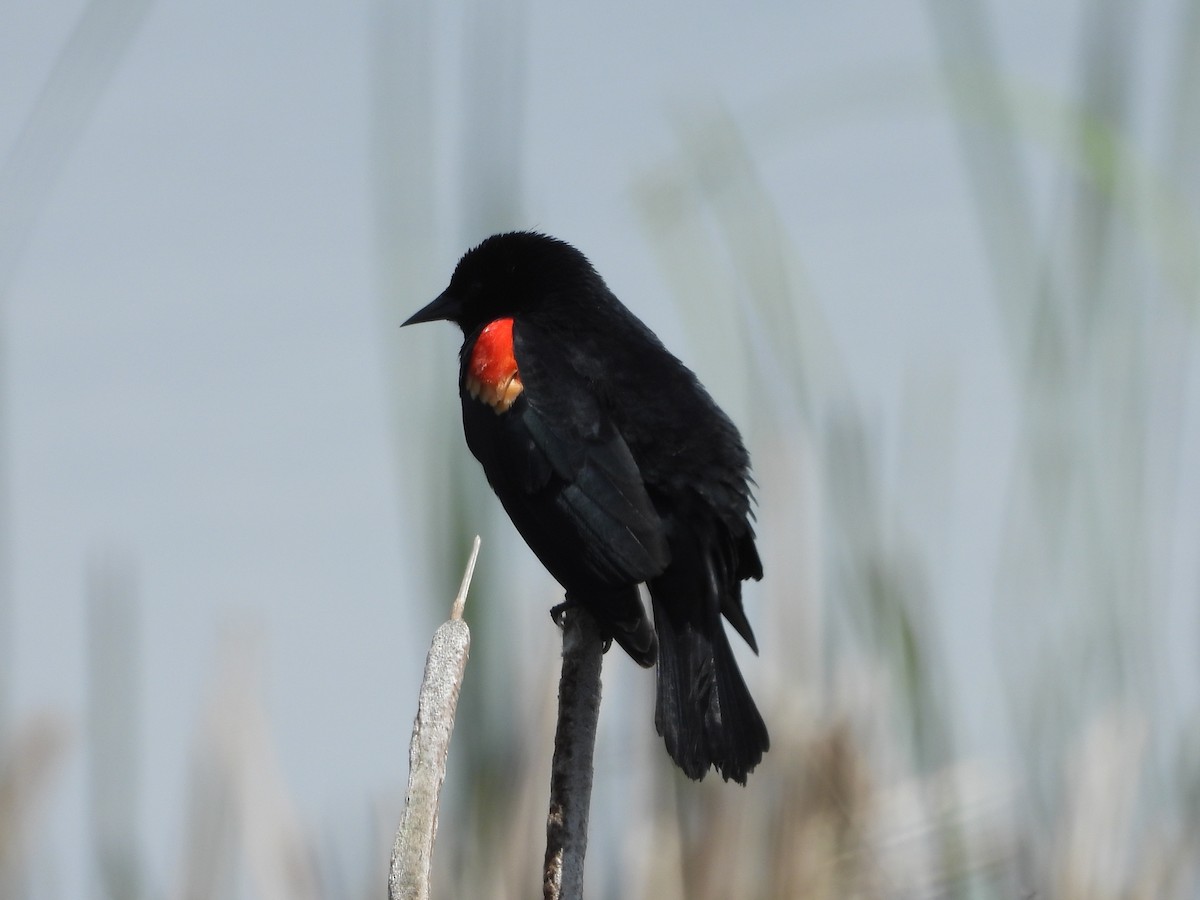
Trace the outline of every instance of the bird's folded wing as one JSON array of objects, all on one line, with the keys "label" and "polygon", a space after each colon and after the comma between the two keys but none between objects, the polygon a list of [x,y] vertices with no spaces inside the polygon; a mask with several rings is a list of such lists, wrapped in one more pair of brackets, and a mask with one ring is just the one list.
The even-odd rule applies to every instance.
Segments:
[{"label": "bird's folded wing", "polygon": [[663,524],[645,488],[640,471],[626,443],[585,378],[578,374],[558,346],[519,324],[514,331],[515,352],[524,385],[523,400],[508,428],[522,433],[505,444],[510,466],[524,473],[521,488],[531,495],[541,494],[553,497],[553,506],[565,527],[573,528],[597,573],[616,583],[640,582],[661,572],[670,559]]}]

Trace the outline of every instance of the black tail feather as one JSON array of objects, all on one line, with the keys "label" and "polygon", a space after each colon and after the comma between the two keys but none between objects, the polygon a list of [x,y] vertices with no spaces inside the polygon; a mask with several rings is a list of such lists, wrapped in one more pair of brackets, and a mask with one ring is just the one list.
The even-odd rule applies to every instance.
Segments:
[{"label": "black tail feather", "polygon": [[657,599],[653,604],[658,643],[656,729],[664,738],[669,755],[689,777],[700,781],[712,766],[726,779],[743,784],[769,747],[767,728],[745,684],[720,620],[711,621],[711,628],[700,628],[693,620],[676,621]]}]

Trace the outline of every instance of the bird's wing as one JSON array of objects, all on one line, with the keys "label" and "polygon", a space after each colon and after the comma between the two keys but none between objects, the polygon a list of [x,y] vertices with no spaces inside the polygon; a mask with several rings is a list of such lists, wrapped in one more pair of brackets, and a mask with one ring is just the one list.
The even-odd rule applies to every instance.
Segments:
[{"label": "bird's wing", "polygon": [[534,327],[518,322],[513,331],[514,353],[524,390],[508,412],[497,414],[478,402],[466,422],[470,443],[519,530],[552,573],[582,569],[595,580],[614,585],[641,582],[661,572],[670,560],[664,526],[646,491],[640,472],[629,448],[588,381],[573,364],[565,348]]}]

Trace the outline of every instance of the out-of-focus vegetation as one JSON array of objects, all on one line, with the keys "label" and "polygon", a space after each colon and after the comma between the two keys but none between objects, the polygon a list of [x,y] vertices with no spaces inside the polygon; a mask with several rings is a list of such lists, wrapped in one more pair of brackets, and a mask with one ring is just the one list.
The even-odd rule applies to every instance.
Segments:
[{"label": "out-of-focus vegetation", "polygon": [[[982,243],[1019,423],[1005,466],[991,475],[1010,487],[990,596],[939,597],[935,574],[946,565],[956,432],[954,371],[933,379],[914,374],[898,424],[896,473],[886,478],[880,430],[855,388],[824,313],[833,302],[810,279],[732,114],[715,102],[676,115],[677,155],[630,176],[631,195],[675,294],[694,358],[719,360],[755,460],[766,579],[751,599],[764,654],[745,669],[772,729],[772,750],[745,790],[682,780],[652,734],[648,681],[610,659],[589,871],[594,896],[633,898],[1055,897],[1188,898],[1200,891],[1200,750],[1196,709],[1179,708],[1159,652],[1170,615],[1169,547],[1191,514],[1174,503],[1183,469],[1181,415],[1193,410],[1200,229],[1200,4],[1180,10],[1175,71],[1159,104],[1153,153],[1134,137],[1137,6],[1095,1],[1082,8],[1079,96],[1057,102],[1004,77],[980,3],[928,2],[941,76],[912,80],[926,114],[942,114],[957,134]],[[428,6],[379,2],[372,54],[382,342],[389,358],[401,502],[420,530],[439,609],[453,593],[460,557],[474,531],[505,535],[507,527],[463,448],[449,391],[425,399],[405,390],[412,378],[448,375],[445,342],[408,342],[401,360],[392,325],[422,301],[422,290],[445,279],[446,210],[439,209]],[[474,637],[440,831],[434,886],[442,897],[528,897],[538,895],[557,656],[544,611],[556,600],[544,577],[502,579],[486,557],[502,544],[490,540],[475,587]],[[198,744],[186,859],[175,889],[184,896],[379,896],[394,806],[382,801],[376,869],[342,872],[302,835],[243,665],[234,662]],[[105,888],[115,897],[147,894],[128,835],[129,795],[136,792],[136,749],[122,744],[136,648],[133,614],[130,585],[103,572],[96,580],[90,729],[95,835]],[[466,154],[458,174],[466,200],[453,219],[469,234],[519,226],[521,20],[511,8],[479,1]],[[61,721],[7,722],[0,759],[0,897],[19,897],[55,763],[69,748]],[[966,603],[989,607],[1008,707],[995,712],[1008,745],[985,757],[964,746],[960,716],[971,704],[972,684],[950,681],[939,611]],[[1054,160],[1052,213],[1040,216],[1026,159],[1031,150]],[[883,81],[865,88],[864,116],[897,90]],[[823,99],[853,115],[856,100],[833,85]]]}]

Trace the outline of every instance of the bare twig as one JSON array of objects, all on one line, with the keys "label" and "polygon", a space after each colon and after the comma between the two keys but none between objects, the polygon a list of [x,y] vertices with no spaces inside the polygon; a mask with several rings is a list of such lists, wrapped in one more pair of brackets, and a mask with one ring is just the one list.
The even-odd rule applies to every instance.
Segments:
[{"label": "bare twig", "polygon": [[559,693],[559,711],[552,768],[551,793],[547,827],[547,845],[543,874],[543,896],[549,900],[579,900],[583,895],[583,882],[595,741],[601,694],[601,673],[603,642],[593,618],[582,607],[575,606],[565,611],[563,626],[563,661]]},{"label": "bare twig", "polygon": [[394,842],[389,881],[389,900],[426,900],[430,894],[430,873],[433,845],[436,834],[439,803],[459,692],[469,652],[470,632],[461,615],[481,543],[477,536],[449,619],[436,630],[427,659],[410,747],[410,774],[404,814]]}]

